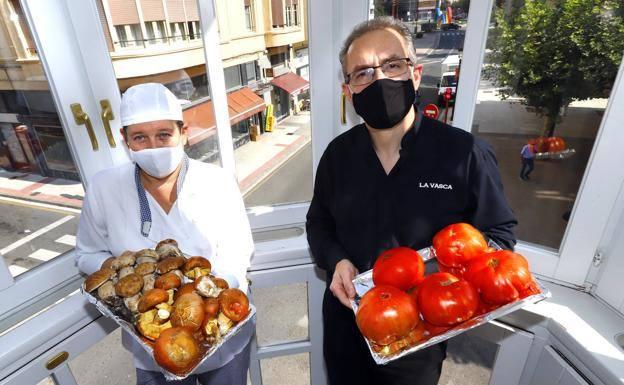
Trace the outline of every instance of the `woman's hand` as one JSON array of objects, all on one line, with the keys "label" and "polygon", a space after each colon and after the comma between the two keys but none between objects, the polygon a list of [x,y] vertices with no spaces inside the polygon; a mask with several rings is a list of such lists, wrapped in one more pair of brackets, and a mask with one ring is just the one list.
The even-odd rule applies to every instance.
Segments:
[{"label": "woman's hand", "polygon": [[352,280],[358,273],[358,271],[352,263],[347,259],[343,259],[336,264],[336,265],[332,280],[329,288],[335,297],[344,305],[349,308],[351,308],[350,299],[353,299],[356,293]]}]

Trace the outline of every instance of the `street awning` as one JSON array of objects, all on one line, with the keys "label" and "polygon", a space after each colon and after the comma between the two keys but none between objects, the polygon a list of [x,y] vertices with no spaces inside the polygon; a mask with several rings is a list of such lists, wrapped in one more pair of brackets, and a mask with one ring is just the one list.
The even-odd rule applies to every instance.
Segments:
[{"label": "street awning", "polygon": [[309,82],[303,78],[291,72],[287,72],[287,73],[274,78],[270,82],[275,86],[280,88],[289,94],[296,95],[308,89],[309,89]]},{"label": "street awning", "polygon": [[[183,111],[183,117],[185,122],[189,128],[189,145],[192,145],[208,138],[216,133],[216,126],[212,100],[194,105],[188,108]],[[266,106],[264,100],[255,94],[251,89],[245,87],[227,94],[228,104],[228,111],[231,125],[235,124],[241,121],[265,110]]]}]

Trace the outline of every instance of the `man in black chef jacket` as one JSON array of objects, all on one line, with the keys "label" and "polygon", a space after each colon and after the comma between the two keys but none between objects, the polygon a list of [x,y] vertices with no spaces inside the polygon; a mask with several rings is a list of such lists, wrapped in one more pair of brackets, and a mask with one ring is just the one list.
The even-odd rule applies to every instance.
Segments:
[{"label": "man in black chef jacket", "polygon": [[447,225],[458,222],[469,222],[504,248],[512,249],[515,243],[513,228],[517,222],[505,198],[492,147],[467,132],[420,115],[414,106],[415,94],[421,80],[422,66],[417,64],[410,31],[403,24],[390,18],[377,18],[358,25],[346,40],[340,54],[344,78],[343,91],[365,123],[357,125],[333,140],[326,149],[318,165],[312,202],[308,212],[306,225],[309,244],[316,264],[327,272],[328,284],[323,303],[324,335],[324,352],[330,384],[430,385],[437,384],[446,354],[446,344],[439,344],[384,365],[376,366],[356,325],[349,301],[356,294],[351,280],[357,273],[371,269],[376,257],[383,251],[392,247],[403,246],[419,249],[429,246],[435,233]]}]

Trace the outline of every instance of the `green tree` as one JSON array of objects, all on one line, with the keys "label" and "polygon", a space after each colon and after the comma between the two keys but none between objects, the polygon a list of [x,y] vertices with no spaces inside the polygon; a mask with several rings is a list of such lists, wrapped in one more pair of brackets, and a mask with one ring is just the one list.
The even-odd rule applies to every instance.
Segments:
[{"label": "green tree", "polygon": [[620,0],[532,0],[525,3],[524,7],[507,14],[500,8],[496,10],[496,24],[492,44],[491,65],[485,72],[495,84],[502,87],[501,96],[505,99],[513,95],[523,98],[523,103],[535,108],[536,112],[544,117],[544,135],[553,137],[556,124],[559,120],[560,111],[572,101],[608,97],[624,52],[624,3]]}]

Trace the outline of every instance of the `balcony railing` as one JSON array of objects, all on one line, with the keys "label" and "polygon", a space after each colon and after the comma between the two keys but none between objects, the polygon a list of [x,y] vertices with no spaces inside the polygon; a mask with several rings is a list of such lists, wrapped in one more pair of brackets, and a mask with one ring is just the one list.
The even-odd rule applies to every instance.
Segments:
[{"label": "balcony railing", "polygon": [[113,42],[114,46],[122,48],[130,48],[141,47],[146,48],[155,45],[174,44],[182,42],[189,42],[201,40],[201,32],[192,35],[186,35],[184,34],[168,36],[157,38],[155,37],[153,38],[130,40],[131,39],[115,41]]}]

